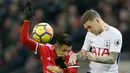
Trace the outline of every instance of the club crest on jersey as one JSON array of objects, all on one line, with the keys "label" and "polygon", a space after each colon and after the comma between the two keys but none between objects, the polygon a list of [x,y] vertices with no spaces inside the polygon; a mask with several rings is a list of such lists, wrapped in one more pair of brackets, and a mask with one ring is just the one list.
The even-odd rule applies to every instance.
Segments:
[{"label": "club crest on jersey", "polygon": [[110,46],[110,40],[105,40],[104,43],[105,46],[108,47]]}]

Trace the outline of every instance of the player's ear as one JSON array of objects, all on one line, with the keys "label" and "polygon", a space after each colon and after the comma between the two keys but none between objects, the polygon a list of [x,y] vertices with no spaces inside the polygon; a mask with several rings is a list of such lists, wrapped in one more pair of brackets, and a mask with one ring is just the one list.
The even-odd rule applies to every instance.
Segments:
[{"label": "player's ear", "polygon": [[96,17],[96,22],[100,23],[99,19],[97,18]]}]

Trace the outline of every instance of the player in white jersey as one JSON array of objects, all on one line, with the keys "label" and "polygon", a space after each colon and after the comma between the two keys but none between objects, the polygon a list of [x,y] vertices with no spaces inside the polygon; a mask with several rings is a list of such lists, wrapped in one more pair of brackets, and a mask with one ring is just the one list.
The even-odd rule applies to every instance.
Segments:
[{"label": "player in white jersey", "polygon": [[118,73],[118,67],[119,59],[122,43],[122,36],[120,32],[121,31],[119,31],[115,28],[111,26],[110,26],[102,20],[100,16],[96,11],[92,10],[89,10],[85,12],[81,18],[81,21],[83,25],[88,31],[85,39],[84,44],[81,51],[76,54],[72,55],[69,60],[69,63],[72,64],[76,63],[76,59],[80,56],[87,56],[87,59],[90,60],[90,64],[89,66],[90,68],[88,73]]}]

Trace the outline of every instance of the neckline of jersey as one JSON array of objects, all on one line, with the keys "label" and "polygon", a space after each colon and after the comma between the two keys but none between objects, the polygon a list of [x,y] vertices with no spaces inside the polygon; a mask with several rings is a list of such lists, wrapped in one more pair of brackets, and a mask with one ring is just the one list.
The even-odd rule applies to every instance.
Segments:
[{"label": "neckline of jersey", "polygon": [[107,30],[108,32],[109,26],[110,25],[107,25],[104,31],[99,34],[99,35],[103,35]]}]

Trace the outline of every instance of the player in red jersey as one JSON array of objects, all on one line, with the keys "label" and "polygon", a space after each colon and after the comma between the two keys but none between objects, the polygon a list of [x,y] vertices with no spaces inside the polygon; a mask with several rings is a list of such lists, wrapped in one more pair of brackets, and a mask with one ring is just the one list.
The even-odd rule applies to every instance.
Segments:
[{"label": "player in red jersey", "polygon": [[32,13],[31,3],[29,2],[28,1],[25,7],[26,19],[23,24],[20,34],[20,41],[26,46],[30,49],[36,53],[34,54],[39,54],[41,60],[43,65],[43,72],[46,73],[78,73],[78,69],[77,67],[79,66],[69,66],[68,61],[68,60],[71,54],[72,55],[74,53],[71,49],[72,45],[72,42],[70,36],[66,35],[68,34],[63,34],[58,37],[55,45],[47,44],[42,44],[35,41],[29,37],[29,32],[30,20]]}]

